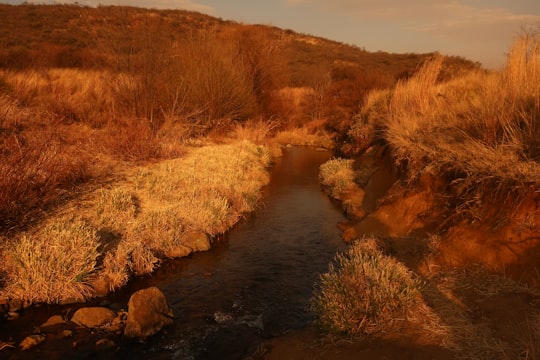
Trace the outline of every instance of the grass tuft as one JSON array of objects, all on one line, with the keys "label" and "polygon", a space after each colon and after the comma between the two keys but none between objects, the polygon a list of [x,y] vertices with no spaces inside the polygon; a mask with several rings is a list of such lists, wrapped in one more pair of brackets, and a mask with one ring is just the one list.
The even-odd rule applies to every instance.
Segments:
[{"label": "grass tuft", "polygon": [[2,295],[8,298],[20,299],[30,303],[39,302],[56,303],[66,300],[84,300],[92,295],[92,290],[88,282],[95,271],[99,242],[96,229],[81,219],[65,217],[56,220],[33,234],[24,234],[16,241],[10,243],[5,249],[3,266],[7,275],[7,287],[2,290]]},{"label": "grass tuft", "polygon": [[330,160],[320,166],[320,171],[319,175],[321,184],[327,188],[333,198],[337,199],[344,200],[344,196],[347,191],[354,183],[354,172],[352,167],[354,160],[338,158]]},{"label": "grass tuft", "polygon": [[335,260],[335,265],[331,263],[329,271],[320,277],[320,286],[316,289],[312,301],[312,307],[322,326],[330,332],[353,335],[369,334],[383,329],[398,317],[402,317],[410,307],[416,304],[421,298],[419,290],[421,284],[407,268],[395,259],[385,255],[378,249],[374,238],[365,237],[351,245],[347,252],[336,255]]}]

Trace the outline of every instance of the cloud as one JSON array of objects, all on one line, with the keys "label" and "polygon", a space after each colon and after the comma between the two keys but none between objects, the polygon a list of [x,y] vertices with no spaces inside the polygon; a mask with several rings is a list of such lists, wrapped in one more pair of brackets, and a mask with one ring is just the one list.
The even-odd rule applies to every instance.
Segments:
[{"label": "cloud", "polygon": [[526,0],[521,5],[528,4],[529,10],[519,10],[506,7],[496,7],[492,5],[493,1],[481,0],[456,0],[452,1],[440,0],[380,0],[376,1],[364,0],[287,0],[292,5],[302,2],[311,3],[327,11],[346,13],[353,17],[364,20],[375,20],[391,22],[406,31],[419,32],[426,34],[430,33],[434,36],[457,40],[480,41],[492,39],[497,36],[512,37],[521,27],[540,23],[540,8],[531,0]]},{"label": "cloud", "polygon": [[200,4],[190,0],[156,0],[152,1],[144,0],[51,0],[45,0],[43,1],[31,1],[34,3],[47,3],[72,4],[76,3],[81,5],[94,7],[100,5],[106,5],[129,6],[142,7],[160,9],[181,9],[201,12],[211,14],[214,12],[214,8],[206,5]]}]

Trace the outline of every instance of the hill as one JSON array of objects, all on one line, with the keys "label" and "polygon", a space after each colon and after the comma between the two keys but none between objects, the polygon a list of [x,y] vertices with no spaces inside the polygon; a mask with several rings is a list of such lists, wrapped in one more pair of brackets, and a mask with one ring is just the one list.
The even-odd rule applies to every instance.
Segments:
[{"label": "hill", "polygon": [[[275,27],[262,25],[246,25],[195,12],[180,10],[159,10],[130,7],[102,6],[95,8],[72,5],[37,5],[27,4],[16,6],[0,4],[0,16],[5,20],[0,23],[0,67],[21,69],[39,66],[89,68],[112,67],[118,60],[114,57],[127,55],[143,50],[150,39],[158,43],[170,45],[187,38],[211,34],[227,33],[234,29],[260,33],[265,40],[270,41],[278,53],[287,60],[287,84],[294,86],[313,85],[322,80],[333,68],[346,65],[356,66],[362,69],[398,77],[412,74],[417,67],[434,54],[394,54],[383,52],[368,52],[358,47]],[[468,68],[478,65],[458,57],[451,59],[452,63]]]},{"label": "hill", "polygon": [[[104,170],[93,169],[96,157],[105,156],[113,161],[141,162],[174,157],[182,152],[182,143],[194,137],[229,133],[238,125],[258,118],[263,128],[274,131],[303,126],[309,122],[315,122],[311,129],[316,132],[326,129],[338,141],[346,140],[348,131],[370,90],[392,88],[399,79],[411,76],[421,64],[434,54],[391,54],[382,52],[370,53],[360,48],[271,26],[241,24],[190,11],[145,9],[132,7],[101,6],[96,8],[68,5],[0,5],[0,71],[0,151],[3,176],[0,193],[0,230],[18,228],[34,217],[36,211],[54,205],[60,194],[71,193],[72,185],[90,181]],[[449,77],[478,65],[461,58],[447,58],[440,76]]]}]

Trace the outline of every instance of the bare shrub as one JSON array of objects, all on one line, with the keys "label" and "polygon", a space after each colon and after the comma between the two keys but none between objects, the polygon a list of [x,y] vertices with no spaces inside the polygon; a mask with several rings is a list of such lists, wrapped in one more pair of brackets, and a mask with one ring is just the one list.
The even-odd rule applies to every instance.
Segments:
[{"label": "bare shrub", "polygon": [[139,53],[133,55],[130,61],[120,70],[123,75],[118,77],[113,87],[120,106],[131,116],[148,120],[153,130],[157,131],[167,118],[179,117],[193,127],[202,127],[204,131],[213,128],[222,119],[246,120],[257,111],[257,101],[253,86],[253,74],[249,63],[239,52],[238,44],[232,39],[224,39],[211,35],[206,37],[187,39],[170,44],[159,42],[150,36]]},{"label": "bare shrub", "polygon": [[158,158],[161,154],[160,144],[153,132],[149,123],[143,119],[123,119],[114,119],[109,122],[108,126],[101,130],[101,146],[104,151],[116,158],[132,161],[145,161]]},{"label": "bare shrub", "polygon": [[52,206],[64,196],[63,190],[71,189],[76,185],[90,178],[90,170],[84,156],[76,151],[65,146],[55,140],[54,135],[43,133],[40,138],[12,135],[0,142],[0,171],[1,175],[0,180],[0,230],[7,231],[23,227],[37,218],[43,209]]}]

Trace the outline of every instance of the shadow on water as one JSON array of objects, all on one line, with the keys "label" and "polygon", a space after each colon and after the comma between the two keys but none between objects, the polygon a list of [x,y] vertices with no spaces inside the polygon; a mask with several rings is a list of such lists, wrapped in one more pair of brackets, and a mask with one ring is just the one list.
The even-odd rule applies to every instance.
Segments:
[{"label": "shadow on water", "polygon": [[227,234],[216,240],[210,251],[164,263],[153,276],[136,279],[124,290],[107,299],[110,303],[126,305],[130,294],[136,290],[150,286],[157,286],[163,291],[175,314],[175,323],[163,332],[143,342],[120,340],[120,349],[112,356],[117,357],[168,359],[238,359],[253,353],[262,342],[290,331],[306,327],[312,319],[308,308],[313,286],[320,273],[325,272],[336,251],[345,248],[336,224],[344,219],[341,210],[322,193],[318,180],[318,166],[329,159],[329,153],[305,148],[290,148],[272,168],[270,185],[266,188],[262,205]]}]

